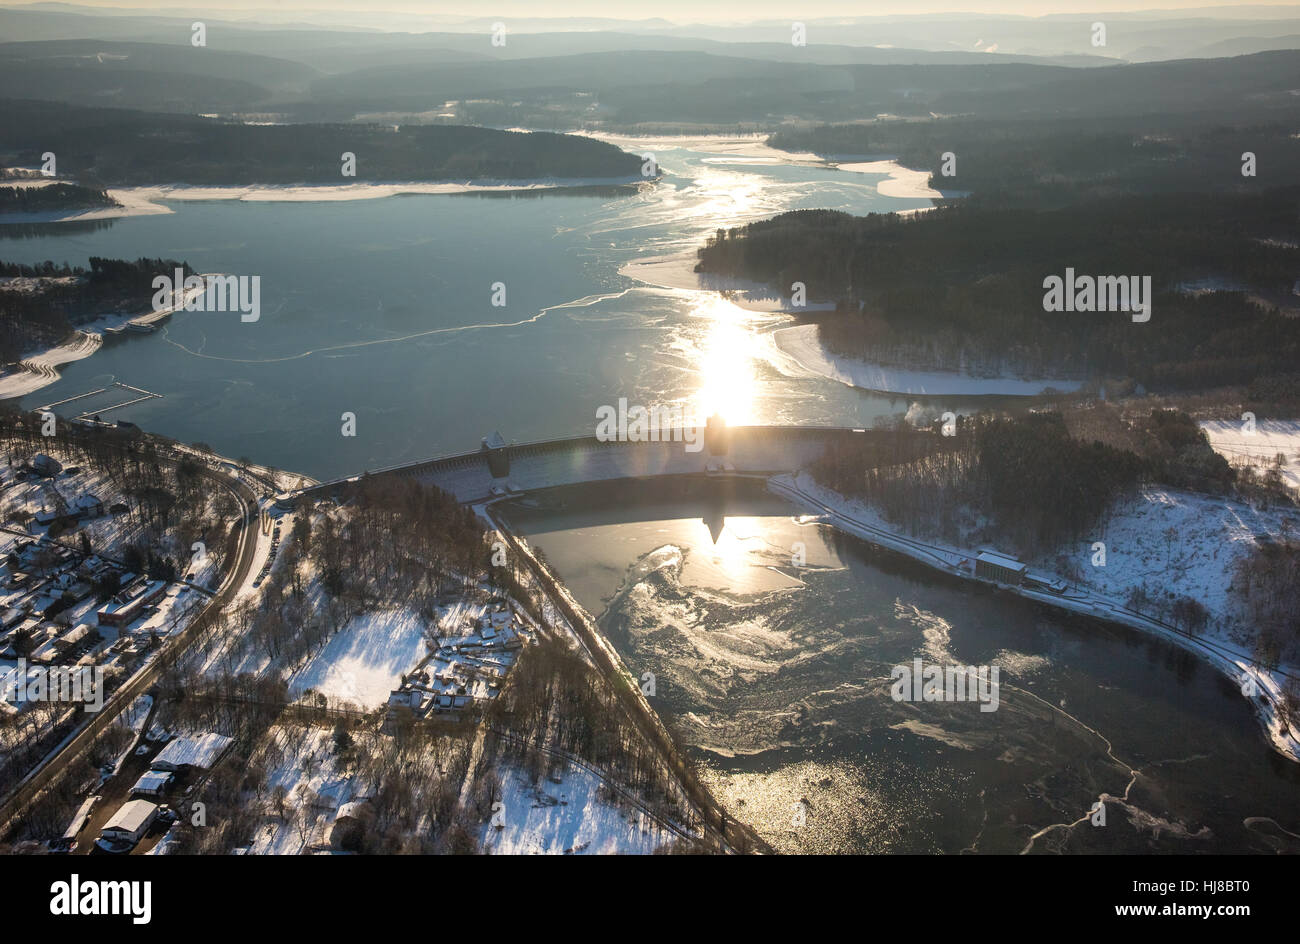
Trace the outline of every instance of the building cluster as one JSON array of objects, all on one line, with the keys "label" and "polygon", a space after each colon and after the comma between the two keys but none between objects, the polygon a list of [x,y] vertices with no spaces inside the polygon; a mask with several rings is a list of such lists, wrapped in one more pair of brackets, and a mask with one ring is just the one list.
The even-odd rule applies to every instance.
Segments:
[{"label": "building cluster", "polygon": [[42,507],[34,515],[35,522],[42,526],[51,526],[59,522],[73,524],[79,521],[102,517],[107,511],[102,499],[87,490],[68,496],[59,485],[59,476],[65,482],[78,476],[80,469],[74,468],[65,469],[59,461],[43,453],[36,453],[24,465],[10,472],[13,481],[7,484],[33,480],[41,482],[43,497]]},{"label": "building cluster", "polygon": [[[16,671],[10,663],[22,657],[30,664],[70,666],[103,666],[107,678],[127,673],[137,658],[155,645],[158,637],[166,635],[166,627],[149,625],[170,585],[138,575],[95,555],[88,556],[42,539],[14,541],[0,557],[0,671]],[[98,606],[98,595],[106,585],[119,587],[116,594]],[[11,711],[18,708],[6,702]]]},{"label": "building cluster", "polygon": [[[170,587],[166,582],[134,573],[116,561],[88,552],[88,543],[53,539],[44,529],[24,537],[10,529],[0,532],[0,692],[10,692],[23,663],[37,671],[39,666],[102,666],[106,679],[129,673],[141,655],[156,645],[158,638],[168,633],[159,615]],[[38,480],[45,508],[33,516],[37,525],[49,525],[60,518],[81,520],[105,514],[101,499],[87,492],[66,501],[50,479],[78,474],[47,455],[36,454],[21,468],[0,473],[0,490],[7,491],[23,480]],[[0,703],[0,710],[19,711],[32,703],[6,697]]]},{"label": "building cluster", "polygon": [[101,851],[118,854],[129,853],[157,822],[169,826],[177,816],[169,805],[153,802],[176,790],[192,790],[194,780],[205,776],[221,759],[234,743],[232,738],[211,732],[199,735],[179,737],[172,740],[150,761],[150,768],[136,780],[130,791],[132,798],[122,804],[102,828],[96,844]]},{"label": "building cluster", "polygon": [[390,720],[407,711],[416,718],[457,715],[477,703],[484,703],[496,697],[520,650],[529,637],[529,631],[507,603],[500,599],[492,601],[486,612],[466,624],[458,634],[438,637],[430,652],[410,674],[403,676],[400,686],[391,692],[388,702],[388,715]]}]

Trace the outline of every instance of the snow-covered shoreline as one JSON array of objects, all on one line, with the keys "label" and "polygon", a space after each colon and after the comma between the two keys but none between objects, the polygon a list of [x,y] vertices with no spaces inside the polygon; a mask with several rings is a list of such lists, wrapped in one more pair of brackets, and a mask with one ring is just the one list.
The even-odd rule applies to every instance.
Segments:
[{"label": "snow-covered shoreline", "polygon": [[819,342],[817,325],[801,324],[778,329],[772,333],[776,347],[807,370],[846,385],[868,390],[903,395],[941,397],[970,396],[1038,396],[1051,391],[1075,391],[1084,385],[1080,381],[1024,380],[1012,378],[983,378],[950,371],[924,371],[901,369],[832,354]]},{"label": "snow-covered shoreline", "polygon": [[[1073,392],[1085,385],[1080,381],[1050,380],[1026,380],[1002,377],[976,377],[952,371],[905,370],[832,354],[820,343],[816,324],[796,324],[778,328],[770,334],[776,348],[806,371],[860,389],[907,396],[948,397],[1013,396],[1032,397],[1051,392]],[[793,309],[787,300],[764,284],[732,277],[694,271],[697,256],[689,250],[667,256],[638,258],[621,266],[618,274],[655,287],[691,291],[723,293],[732,304],[749,311],[779,314],[793,314],[835,310],[832,302],[817,302]]]},{"label": "snow-covered shoreline", "polygon": [[176,201],[218,201],[308,203],[381,199],[401,195],[450,195],[534,191],[603,186],[627,186],[644,182],[640,175],[608,178],[545,178],[510,180],[328,184],[197,186],[180,183],[111,189],[107,191],[121,206],[82,210],[54,210],[38,213],[0,215],[0,224],[77,222],[175,213],[166,203]]},{"label": "snow-covered shoreline", "polygon": [[690,291],[726,293],[729,300],[738,307],[757,312],[780,313],[833,310],[833,303],[813,303],[798,309],[792,309],[786,299],[762,283],[714,274],[695,272],[694,267],[698,261],[694,251],[689,250],[666,256],[639,258],[625,264],[618,270],[620,275],[657,287]]},{"label": "snow-covered shoreline", "polygon": [[842,162],[835,165],[839,170],[853,173],[880,174],[886,177],[877,184],[877,192],[883,196],[907,199],[915,198],[942,199],[966,196],[966,191],[945,191],[933,189],[930,185],[930,172],[923,170],[914,170],[903,166],[893,159],[879,159],[881,160]]},{"label": "snow-covered shoreline", "polygon": [[120,314],[104,315],[78,326],[70,337],[50,348],[36,351],[22,360],[19,368],[0,372],[0,400],[23,397],[58,381],[61,376],[59,367],[90,357],[102,346],[105,333],[119,330],[132,323],[150,324],[163,320],[176,311],[182,310],[188,300],[205,292],[205,288],[187,291],[176,304],[167,308],[140,314]]},{"label": "snow-covered shoreline", "polygon": [[131,189],[108,190],[108,195],[120,205],[87,209],[57,209],[33,213],[12,213],[0,214],[0,226],[18,224],[80,222],[104,220],[141,216],[170,214],[172,210],[155,202],[149,193]]},{"label": "snow-covered shoreline", "polygon": [[[1250,654],[1221,639],[1186,635],[1126,608],[1123,602],[1090,588],[1071,587],[1065,593],[999,584],[999,588],[1036,602],[1143,631],[1196,654],[1241,688],[1273,749],[1288,759],[1300,763],[1300,741],[1282,720],[1279,709],[1287,676],[1254,667]],[[768,488],[774,493],[823,515],[827,524],[862,539],[897,552],[934,569],[969,580],[989,583],[973,574],[968,567],[976,551],[904,537],[870,507],[818,484],[807,472],[769,477]]]}]

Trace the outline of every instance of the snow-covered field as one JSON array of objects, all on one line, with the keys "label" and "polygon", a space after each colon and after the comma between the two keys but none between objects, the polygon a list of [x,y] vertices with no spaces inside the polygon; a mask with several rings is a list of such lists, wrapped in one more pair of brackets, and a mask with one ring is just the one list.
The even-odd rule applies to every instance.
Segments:
[{"label": "snow-covered field", "polygon": [[1093,540],[1105,542],[1105,566],[1093,566],[1092,540],[1080,544],[1071,556],[1079,583],[1123,601],[1132,589],[1145,586],[1151,594],[1167,593],[1195,598],[1211,612],[1211,624],[1206,633],[1240,645],[1252,644],[1248,628],[1236,625],[1231,589],[1234,567],[1257,547],[1257,535],[1279,535],[1284,528],[1300,534],[1300,511],[1289,509],[1258,510],[1239,501],[1165,488],[1147,487],[1115,507]]},{"label": "snow-covered field", "polygon": [[1247,432],[1246,424],[1236,421],[1208,421],[1200,424],[1214,450],[1222,455],[1234,466],[1251,464],[1260,472],[1273,468],[1276,456],[1281,455],[1285,458],[1280,470],[1284,482],[1291,488],[1300,489],[1300,420],[1276,421],[1265,420],[1256,422],[1254,432]]},{"label": "snow-covered field", "polygon": [[331,729],[277,726],[268,733],[258,757],[267,761],[265,788],[267,797],[274,797],[277,790],[283,790],[285,818],[270,814],[274,802],[267,802],[268,818],[257,829],[247,853],[266,855],[294,855],[302,853],[312,843],[322,843],[339,807],[358,795],[360,788],[355,778],[341,771],[333,745]]},{"label": "snow-covered field", "polygon": [[817,325],[803,324],[779,329],[772,334],[775,345],[806,370],[850,386],[881,392],[921,396],[1035,396],[1050,390],[1074,391],[1083,385],[1077,381],[976,377],[952,371],[916,371],[879,365],[833,354],[820,343]]},{"label": "snow-covered field", "polygon": [[648,854],[673,841],[674,835],[630,805],[613,805],[602,797],[601,780],[590,771],[570,766],[559,778],[560,784],[544,778],[535,788],[523,772],[508,769],[502,771],[501,830],[490,822],[484,825],[480,840],[485,851],[498,854]]},{"label": "snow-covered field", "polygon": [[403,673],[410,672],[425,652],[423,636],[425,623],[415,614],[402,608],[362,614],[334,636],[290,681],[291,694],[296,698],[309,688],[328,697],[371,708],[384,704]]}]

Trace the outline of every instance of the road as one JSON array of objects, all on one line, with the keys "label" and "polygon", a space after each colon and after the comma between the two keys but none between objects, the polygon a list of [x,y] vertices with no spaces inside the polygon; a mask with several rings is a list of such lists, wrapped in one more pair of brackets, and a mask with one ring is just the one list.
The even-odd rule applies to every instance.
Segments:
[{"label": "road", "polygon": [[83,755],[110,723],[140,695],[146,692],[163,670],[175,661],[236,595],[251,571],[257,546],[256,525],[258,518],[257,497],[243,481],[205,467],[201,472],[217,486],[231,491],[242,504],[243,516],[239,524],[239,541],[233,567],[228,568],[226,579],[199,615],[177,635],[167,639],[157,652],[106,701],[102,709],[89,717],[78,730],[71,734],[13,789],[0,805],[0,836],[5,836],[23,811],[77,759]]}]

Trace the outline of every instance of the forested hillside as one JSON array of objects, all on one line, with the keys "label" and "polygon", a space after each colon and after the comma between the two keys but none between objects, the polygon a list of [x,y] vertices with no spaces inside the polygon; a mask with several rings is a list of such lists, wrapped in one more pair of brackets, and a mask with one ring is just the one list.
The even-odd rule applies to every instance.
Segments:
[{"label": "forested hillside", "polygon": [[180,267],[191,273],[187,265],[171,260],[145,258],[129,261],[91,257],[88,269],[50,262],[34,265],[0,262],[0,365],[15,362],[33,346],[56,344],[80,323],[99,314],[114,311],[136,314],[147,313],[154,290],[151,283],[158,274],[170,274]]},{"label": "forested hillside", "polygon": [[[640,177],[642,159],[606,143],[574,135],[512,132],[465,126],[404,126],[303,124],[288,126],[249,125],[192,117],[54,106],[42,103],[0,100],[0,157],[14,164],[36,166],[45,151],[57,153],[59,172],[102,185],[144,185],[166,183],[224,185],[551,178]],[[356,154],[356,177],[342,176],[342,153]]]},{"label": "forested hillside", "polygon": [[[1193,390],[1293,373],[1300,353],[1300,320],[1286,313],[1300,265],[1295,209],[1300,190],[1290,189],[1256,196],[1178,195],[1114,198],[1051,211],[1008,210],[958,205],[915,217],[888,215],[853,216],[833,211],[797,211],[714,235],[699,252],[698,270],[762,281],[788,294],[794,281],[805,283],[809,299],[837,300],[839,311],[821,318],[821,339],[834,353],[911,367],[962,369],[975,373],[1075,379],[1130,378],[1151,390]],[[1127,312],[1044,311],[1044,278],[1064,275],[1067,267],[1082,275],[1150,276],[1154,295],[1149,322],[1138,324]],[[1223,291],[1195,291],[1206,284]]]}]

